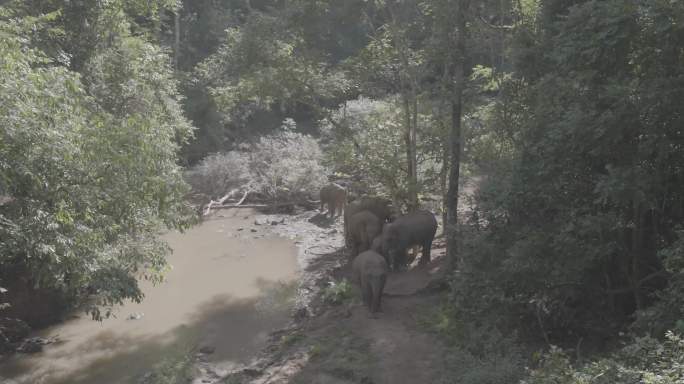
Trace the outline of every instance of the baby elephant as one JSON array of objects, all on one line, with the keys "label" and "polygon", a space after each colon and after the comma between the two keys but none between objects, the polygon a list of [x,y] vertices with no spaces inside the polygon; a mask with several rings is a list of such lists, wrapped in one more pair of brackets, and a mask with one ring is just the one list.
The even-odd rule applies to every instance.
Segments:
[{"label": "baby elephant", "polygon": [[371,248],[371,243],[376,236],[380,235],[382,230],[382,224],[379,218],[374,214],[367,210],[363,210],[352,215],[349,219],[348,226],[349,242],[352,252],[352,256],[356,256],[356,255]]},{"label": "baby elephant", "polygon": [[388,272],[388,266],[384,258],[376,252],[370,250],[361,253],[353,260],[352,268],[353,280],[359,284],[363,303],[367,306],[373,315],[377,312],[381,310],[381,299]]},{"label": "baby elephant", "polygon": [[391,223],[385,224],[382,231],[381,240],[381,246],[383,255],[390,261],[394,270],[398,269],[405,266],[407,259],[407,249],[412,246],[417,245],[422,246],[422,256],[420,260],[420,264],[427,264],[430,260],[430,252],[432,244],[437,228],[437,223],[435,215],[428,211],[422,210],[413,212],[398,218]]},{"label": "baby elephant", "polygon": [[345,207],[347,196],[347,192],[345,188],[335,183],[331,183],[321,188],[320,193],[321,212],[323,212],[326,204],[327,205],[331,218],[334,217],[336,212],[342,213]]}]

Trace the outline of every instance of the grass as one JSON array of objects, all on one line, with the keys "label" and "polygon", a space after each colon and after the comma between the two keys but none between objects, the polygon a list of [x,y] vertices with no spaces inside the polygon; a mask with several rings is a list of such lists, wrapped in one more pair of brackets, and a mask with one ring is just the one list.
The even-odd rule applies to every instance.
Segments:
[{"label": "grass", "polygon": [[318,373],[355,383],[367,383],[376,358],[371,353],[369,341],[355,336],[350,331],[342,331],[338,334],[324,336],[313,339],[309,351],[310,357],[309,368],[295,376],[292,381],[293,384],[315,383]]},{"label": "grass", "polygon": [[342,304],[346,302],[350,302],[354,297],[354,292],[352,284],[346,279],[344,279],[339,282],[331,281],[329,285],[323,290],[322,295],[323,301],[329,304],[336,305]]},{"label": "grass", "polygon": [[195,373],[194,366],[193,349],[183,349],[171,354],[155,365],[152,369],[140,382],[142,384],[188,384],[192,382]]}]

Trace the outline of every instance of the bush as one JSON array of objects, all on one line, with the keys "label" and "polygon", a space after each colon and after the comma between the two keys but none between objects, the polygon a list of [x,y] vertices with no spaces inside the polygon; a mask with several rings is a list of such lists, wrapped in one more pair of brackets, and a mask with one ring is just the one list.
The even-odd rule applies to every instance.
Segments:
[{"label": "bush", "polygon": [[285,131],[261,138],[250,155],[249,168],[251,175],[251,188],[263,194],[272,201],[293,199],[316,196],[320,188],[326,181],[326,171],[322,164],[323,154],[316,140],[310,136],[291,131],[291,119],[288,127],[288,120],[286,120]]},{"label": "bush", "polygon": [[326,170],[322,164],[323,155],[317,141],[310,136],[294,132],[293,128],[294,122],[286,119],[281,132],[261,138],[259,142],[250,146],[244,151],[235,150],[225,153],[210,155],[186,175],[194,190],[212,197],[220,197],[234,189],[255,192],[272,202],[283,201],[298,201],[316,196],[320,188],[326,181]]},{"label": "bush", "polygon": [[353,296],[353,292],[352,285],[345,279],[338,283],[331,280],[330,284],[323,291],[322,295],[324,302],[335,305],[341,304],[346,301],[351,300]]},{"label": "bush", "polygon": [[248,163],[248,157],[242,152],[232,151],[227,153],[220,153],[212,154],[203,159],[200,164],[186,174],[188,181],[193,187],[193,191],[212,197],[220,197],[231,190],[246,185],[249,180]]},{"label": "bush", "polygon": [[684,339],[672,332],[667,332],[665,340],[661,342],[649,337],[638,338],[611,357],[591,362],[576,368],[572,366],[568,357],[564,351],[556,347],[552,347],[550,351],[541,358],[538,367],[530,371],[529,377],[520,382],[524,384],[544,384],[548,383],[567,384],[629,384],[636,383],[659,384],[672,384],[684,382]]},{"label": "bush", "polygon": [[455,382],[465,384],[501,384],[515,382],[524,375],[524,352],[514,335],[502,333],[497,328],[487,325],[482,325],[464,318],[456,306],[447,304],[433,310],[428,310],[420,320],[421,324],[429,330],[438,333],[440,337],[448,346],[448,352],[446,356],[447,365],[451,368],[446,382],[451,383]]}]

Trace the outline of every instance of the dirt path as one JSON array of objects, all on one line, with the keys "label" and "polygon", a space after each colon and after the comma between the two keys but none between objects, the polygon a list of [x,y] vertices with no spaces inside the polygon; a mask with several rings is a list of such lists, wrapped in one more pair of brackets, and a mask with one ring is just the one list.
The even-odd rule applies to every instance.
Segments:
[{"label": "dirt path", "polygon": [[[436,315],[445,295],[438,288],[443,282],[445,247],[443,238],[435,239],[432,251],[433,260],[423,268],[413,265],[407,272],[389,274],[383,297],[383,311],[377,319],[371,318],[361,303],[358,288],[354,285],[351,298],[338,305],[327,304],[322,293],[332,284],[338,284],[351,277],[341,235],[342,218],[332,222],[312,212],[288,220],[291,225],[283,226],[293,236],[306,232],[308,240],[300,242],[300,264],[303,268],[303,289],[306,293],[307,316],[297,317],[297,321],[288,329],[273,336],[271,345],[254,363],[223,378],[221,382],[233,384],[272,384],[281,383],[304,384],[435,384],[448,383],[454,368],[446,363],[447,347],[438,335],[428,330],[438,319]],[[469,201],[481,182],[481,178],[472,178],[462,185],[459,214],[462,218],[470,210]]]},{"label": "dirt path", "polygon": [[[406,272],[390,274],[383,299],[383,311],[377,319],[370,317],[366,308],[356,299],[340,313],[338,308],[330,308],[330,315],[322,317],[323,326],[318,329],[315,321],[310,327],[314,347],[322,341],[344,340],[338,345],[339,350],[332,352],[326,351],[311,359],[293,379],[291,383],[368,383],[381,384],[438,383],[445,369],[441,344],[435,335],[428,332],[421,325],[421,318],[439,303],[439,295],[421,293],[430,282],[440,276],[441,250],[435,249],[436,259],[426,267],[414,267]],[[342,277],[348,277],[348,271],[341,271]]]},{"label": "dirt path", "polygon": [[[436,308],[442,299],[441,294],[431,293],[425,288],[440,277],[444,251],[443,246],[436,242],[431,263],[424,267],[413,266],[409,271],[390,274],[383,298],[383,311],[377,319],[371,318],[366,308],[360,304],[358,289],[354,287],[352,299],[340,305],[330,305],[316,301],[312,302],[314,316],[300,321],[296,327],[274,339],[274,343],[267,353],[268,364],[225,378],[225,383],[273,384],[278,383],[309,384],[349,384],[353,383],[398,384],[439,383],[445,375],[444,347],[436,335],[428,332],[422,324],[432,309]],[[330,266],[336,259],[338,267],[333,269],[324,281],[334,280],[338,283],[349,278],[349,269],[343,254],[335,253],[318,258],[320,262],[327,262]],[[319,281],[319,286],[326,285]]]}]

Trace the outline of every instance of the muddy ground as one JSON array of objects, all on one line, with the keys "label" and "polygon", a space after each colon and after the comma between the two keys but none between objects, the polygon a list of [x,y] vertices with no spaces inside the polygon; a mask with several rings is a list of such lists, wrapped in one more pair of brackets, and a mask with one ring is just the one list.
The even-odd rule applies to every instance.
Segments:
[{"label": "muddy ground", "polygon": [[405,383],[439,383],[445,376],[444,347],[437,335],[428,331],[424,318],[438,307],[443,295],[435,286],[442,278],[442,264],[445,252],[443,240],[437,238],[432,250],[433,261],[425,266],[413,265],[409,271],[390,274],[383,298],[383,311],[377,319],[370,317],[367,310],[360,302],[358,288],[353,284],[350,294],[334,304],[323,298],[329,286],[350,280],[350,272],[343,244],[342,219],[330,220],[313,211],[291,216],[258,216],[255,222],[280,235],[295,239],[299,247],[298,259],[301,269],[299,293],[291,324],[286,328],[272,334],[268,346],[248,364],[228,372],[218,372],[210,363],[202,361],[202,354],[198,355],[198,367],[201,374],[194,383],[266,384],[287,383],[343,384],[348,383],[400,384]]}]

